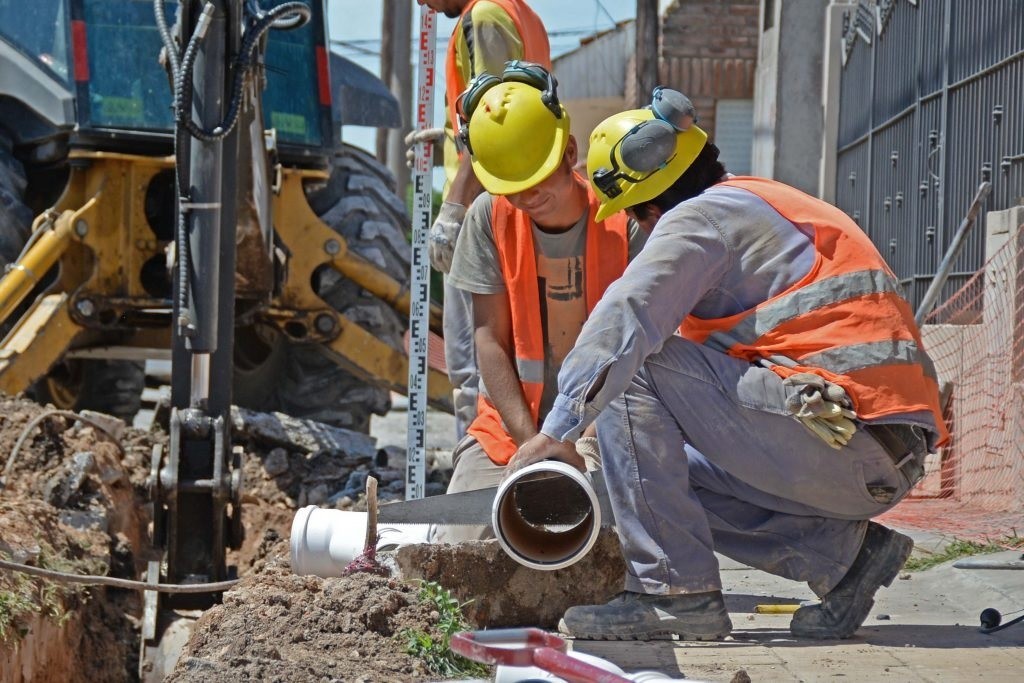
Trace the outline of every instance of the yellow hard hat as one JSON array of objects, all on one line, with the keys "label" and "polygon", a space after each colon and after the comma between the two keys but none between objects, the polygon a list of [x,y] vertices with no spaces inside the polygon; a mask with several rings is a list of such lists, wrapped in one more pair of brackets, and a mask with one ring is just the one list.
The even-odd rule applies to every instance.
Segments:
[{"label": "yellow hard hat", "polygon": [[[689,101],[679,93],[660,89],[655,91],[655,108],[636,109],[613,115],[599,124],[590,136],[587,164],[588,177],[601,203],[595,219],[601,220],[618,211],[653,199],[670,187],[691,166],[705,145],[708,134],[692,123],[693,111]],[[658,107],[662,95],[678,96],[685,105],[686,110],[669,111],[665,117]],[[672,105],[683,106],[672,100]],[[670,108],[663,103],[662,110]]]},{"label": "yellow hard hat", "polygon": [[[544,92],[523,82],[506,81],[493,84],[482,94],[470,117],[465,136],[475,174],[487,192],[496,195],[516,194],[531,188],[550,176],[561,164],[570,134],[570,121],[565,109],[558,102],[543,102]],[[555,116],[555,111],[561,112],[561,116]]]}]

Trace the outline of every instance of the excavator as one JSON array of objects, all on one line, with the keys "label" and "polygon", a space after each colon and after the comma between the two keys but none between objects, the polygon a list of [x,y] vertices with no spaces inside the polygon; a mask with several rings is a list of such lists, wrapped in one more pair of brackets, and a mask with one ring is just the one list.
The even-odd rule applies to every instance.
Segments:
[{"label": "excavator", "polygon": [[[365,431],[371,414],[388,410],[390,391],[405,391],[409,361],[402,342],[410,307],[408,218],[388,172],[369,155],[340,141],[341,125],[400,126],[398,103],[377,78],[329,50],[324,0],[0,0],[0,343],[0,392],[27,394],[61,408],[92,409],[128,418],[139,409],[145,360],[171,360],[169,444],[154,451],[149,484],[154,509],[151,583],[204,584],[229,579],[226,551],[242,543],[240,454],[231,447],[231,404],[283,413]],[[177,612],[207,608],[219,599],[219,592],[159,595],[147,592],[143,658],[159,660]],[[443,372],[428,368],[428,403],[450,412],[450,386]],[[440,334],[440,309],[430,306],[430,327]],[[144,673],[146,679],[159,679],[159,666]]]}]

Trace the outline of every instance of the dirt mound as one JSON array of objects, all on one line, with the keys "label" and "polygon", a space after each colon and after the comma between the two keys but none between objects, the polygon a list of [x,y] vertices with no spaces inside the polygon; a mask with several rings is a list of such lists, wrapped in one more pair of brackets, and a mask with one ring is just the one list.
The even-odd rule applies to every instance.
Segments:
[{"label": "dirt mound", "polygon": [[272,552],[271,557],[224,596],[224,603],[207,611],[198,622],[190,642],[169,681],[199,681],[215,683],[243,680],[333,680],[359,682],[432,680],[422,661],[405,653],[408,630],[430,632],[436,629],[439,615],[418,599],[415,585],[365,574],[329,579],[293,576],[286,560],[279,555],[288,549],[282,542]]},{"label": "dirt mound", "polygon": [[[128,431],[119,446],[100,436],[95,429],[64,417],[48,417],[31,430],[17,455],[12,452],[15,444],[44,409],[33,402],[0,398],[0,468],[11,462],[0,496],[0,556],[11,561],[64,572],[136,578],[138,569],[135,549],[140,548],[148,520],[141,505],[153,436],[143,432]],[[0,666],[4,681],[132,681],[137,663],[137,618],[142,609],[136,592],[51,582],[0,570]]]},{"label": "dirt mound", "polygon": [[[203,617],[176,680],[233,679],[406,681],[432,678],[420,659],[405,654],[404,629],[430,632],[440,617],[417,600],[417,587],[392,580],[360,576],[328,580],[293,576],[283,558],[295,509],[309,503],[346,509],[361,508],[366,478],[373,474],[381,483],[381,501],[403,498],[405,454],[377,449],[369,437],[282,416],[241,415],[232,438],[243,446],[245,544],[228,557],[245,581]],[[71,417],[51,415],[30,426],[46,409],[34,403],[0,396],[0,472],[12,462],[0,485],[0,558],[71,573],[140,579],[148,558],[150,513],[147,487],[153,446],[167,441],[165,433],[116,428],[118,441]],[[58,583],[0,570],[0,681],[137,681],[141,593]],[[12,459],[12,450],[28,434]]]}]

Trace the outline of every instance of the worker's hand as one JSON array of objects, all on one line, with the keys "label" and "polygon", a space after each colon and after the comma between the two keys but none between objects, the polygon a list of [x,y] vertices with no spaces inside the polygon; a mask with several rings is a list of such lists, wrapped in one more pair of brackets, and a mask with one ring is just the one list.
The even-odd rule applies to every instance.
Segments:
[{"label": "worker's hand", "polygon": [[429,254],[431,263],[434,268],[446,274],[450,272],[454,251],[466,212],[466,207],[450,202],[444,202],[429,233]]},{"label": "worker's hand", "polygon": [[439,143],[444,138],[445,134],[444,128],[431,128],[427,129],[412,131],[403,139],[407,148],[406,153],[406,163],[409,168],[413,168],[415,164],[416,145],[425,142],[435,145]]},{"label": "worker's hand", "polygon": [[574,443],[558,441],[542,433],[539,433],[521,445],[508,464],[504,477],[506,479],[525,467],[544,460],[555,460],[567,463],[582,471],[586,471],[584,459],[577,451]]},{"label": "worker's hand", "polygon": [[813,373],[797,373],[784,380],[784,386],[797,389],[787,399],[787,407],[791,414],[813,433],[834,449],[839,449],[851,440],[857,429],[854,419],[858,416],[852,409],[852,402],[843,388]]}]

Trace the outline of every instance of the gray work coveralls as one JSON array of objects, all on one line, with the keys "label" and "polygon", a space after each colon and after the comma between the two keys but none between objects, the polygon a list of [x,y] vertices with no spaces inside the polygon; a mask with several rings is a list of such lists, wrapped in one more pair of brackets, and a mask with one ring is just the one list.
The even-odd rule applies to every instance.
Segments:
[{"label": "gray work coveralls", "polygon": [[859,551],[869,519],[896,504],[920,478],[921,462],[937,431],[930,413],[914,412],[885,418],[903,438],[908,457],[898,458],[862,425],[850,443],[840,450],[832,450],[786,411],[787,388],[776,373],[674,335],[679,323],[691,312],[701,318],[719,318],[745,311],[788,289],[808,273],[814,262],[813,227],[791,224],[762,198],[737,187],[715,186],[664,214],[642,251],[596,306],[559,374],[559,395],[541,430],[557,440],[575,440],[596,418],[603,465],[627,565],[627,590],[652,594],[697,593],[722,588],[714,551],[774,574],[807,583],[822,597],[844,576]]}]

